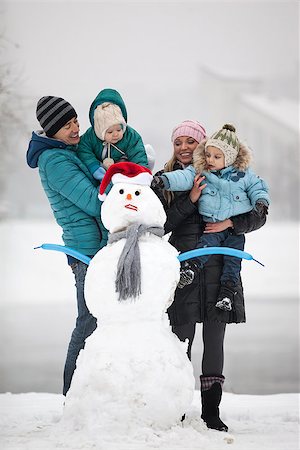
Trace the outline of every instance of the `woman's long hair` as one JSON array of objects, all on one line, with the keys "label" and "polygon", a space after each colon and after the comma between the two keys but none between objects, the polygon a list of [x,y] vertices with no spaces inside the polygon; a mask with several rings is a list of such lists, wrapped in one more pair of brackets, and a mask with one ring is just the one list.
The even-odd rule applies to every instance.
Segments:
[{"label": "woman's long hair", "polygon": [[[169,161],[167,162],[166,163],[164,167],[164,172],[170,172],[174,170],[174,167],[177,161],[177,160],[174,154],[173,155]],[[165,190],[164,189],[163,194],[164,196],[168,205],[169,207],[174,198],[174,192]]]}]

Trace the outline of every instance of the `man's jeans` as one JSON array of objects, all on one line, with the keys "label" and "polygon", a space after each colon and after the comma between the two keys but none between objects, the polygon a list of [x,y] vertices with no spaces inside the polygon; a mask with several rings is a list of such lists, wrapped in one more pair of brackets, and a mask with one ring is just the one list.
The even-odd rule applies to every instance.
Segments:
[{"label": "man's jeans", "polygon": [[80,350],[84,348],[86,338],[91,335],[97,326],[97,320],[89,311],[86,305],[84,294],[84,288],[85,278],[88,266],[82,262],[79,261],[71,265],[72,270],[75,276],[75,284],[77,292],[77,300],[78,316],[76,320],[76,326],[72,333],[71,339],[68,348],[64,371],[64,380],[63,393],[65,396],[70,387],[73,374],[76,368],[76,361]]},{"label": "man's jeans", "polygon": [[[204,233],[201,237],[197,248],[214,247],[214,246],[218,247],[222,246],[229,247],[239,250],[244,250],[245,239],[245,235],[237,235],[233,234],[227,229],[221,232],[211,233]],[[220,282],[224,284],[227,280],[236,283],[237,283],[239,279],[241,267],[241,259],[237,257],[225,255],[223,257],[223,271]],[[204,255],[196,258],[202,266],[206,263],[209,258],[209,255]]]}]

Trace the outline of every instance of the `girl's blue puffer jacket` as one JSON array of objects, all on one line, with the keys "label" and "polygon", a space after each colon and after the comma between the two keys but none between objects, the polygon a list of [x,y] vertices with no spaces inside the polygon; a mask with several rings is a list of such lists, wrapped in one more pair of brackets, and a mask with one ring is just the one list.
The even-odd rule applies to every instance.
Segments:
[{"label": "girl's blue puffer jacket", "polygon": [[186,191],[192,188],[196,174],[201,174],[205,176],[205,180],[201,184],[208,184],[203,190],[198,201],[198,208],[200,213],[205,221],[214,222],[222,221],[231,217],[251,211],[255,206],[256,202],[260,200],[269,206],[270,201],[267,184],[249,168],[251,157],[250,150],[245,146],[240,143],[240,149],[234,165],[225,168],[219,171],[213,172],[205,170],[205,141],[202,141],[194,151],[193,158],[193,164],[182,170],[178,170],[171,172],[165,172],[162,176],[168,179],[165,182],[165,189],[173,191]]},{"label": "girl's blue puffer jacket", "polygon": [[46,137],[44,134],[33,132],[27,153],[27,163],[32,168],[38,167],[42,184],[49,201],[56,220],[63,230],[62,237],[65,245],[86,255],[93,256],[107,243],[107,232],[100,220],[101,204],[98,197],[97,181],[92,176],[85,165],[81,162],[76,153],[78,146],[69,146],[60,141]]}]

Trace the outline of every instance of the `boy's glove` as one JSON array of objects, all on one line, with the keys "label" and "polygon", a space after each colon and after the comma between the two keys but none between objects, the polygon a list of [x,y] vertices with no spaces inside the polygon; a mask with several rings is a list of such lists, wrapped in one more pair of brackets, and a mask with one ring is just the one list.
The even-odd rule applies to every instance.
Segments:
[{"label": "boy's glove", "polygon": [[255,207],[255,208],[259,214],[267,215],[268,213],[268,206],[267,202],[263,199],[260,199],[256,202]]},{"label": "boy's glove", "polygon": [[103,167],[100,167],[93,173],[93,177],[98,180],[101,181],[103,178],[106,172],[106,171]]},{"label": "boy's glove", "polygon": [[151,187],[152,189],[159,188],[163,189],[164,188],[164,184],[162,178],[160,176],[154,175],[151,183]]},{"label": "boy's glove", "polygon": [[167,177],[166,177],[163,175],[160,176],[154,175],[151,184],[151,188],[153,189],[157,188],[164,189],[169,187],[169,183]]},{"label": "boy's glove", "polygon": [[234,283],[228,282],[223,283],[225,284],[221,284],[220,290],[218,295],[216,304],[215,307],[225,311],[231,311],[233,307],[234,297],[237,293],[237,287]]},{"label": "boy's glove", "polygon": [[190,261],[184,261],[181,266],[180,273],[180,278],[178,283],[177,288],[181,289],[186,286],[192,283],[198,270],[199,270],[199,266],[197,264]]}]

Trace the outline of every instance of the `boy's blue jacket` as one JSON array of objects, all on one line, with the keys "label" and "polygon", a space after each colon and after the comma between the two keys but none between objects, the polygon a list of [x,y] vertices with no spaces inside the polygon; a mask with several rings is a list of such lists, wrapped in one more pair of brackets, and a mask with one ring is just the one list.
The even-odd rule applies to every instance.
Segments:
[{"label": "boy's blue jacket", "polygon": [[[118,105],[126,122],[127,122],[127,112],[125,104],[120,94],[115,89],[105,89],[100,92],[92,103],[90,108],[89,115],[91,126],[81,137],[78,150],[78,156],[85,164],[92,174],[100,167],[103,160],[102,154],[105,142],[98,138],[94,131],[94,112],[97,107],[105,102],[109,102]],[[134,129],[127,125],[122,139],[114,146],[110,147],[111,153],[111,157],[115,162],[119,162],[125,156],[127,160],[143,166],[148,167],[148,161],[144,145],[140,134]],[[115,148],[116,146],[120,151]]]},{"label": "boy's blue jacket", "polygon": [[77,146],[69,146],[60,141],[49,138],[40,132],[33,132],[26,156],[28,165],[32,168],[38,167],[42,185],[48,198],[57,223],[62,227],[63,231],[62,237],[65,245],[91,257],[107,243],[107,231],[100,221],[101,203],[98,198],[97,180],[94,180],[84,164],[80,160],[77,155]]},{"label": "boy's blue jacket", "polygon": [[248,212],[254,208],[257,201],[261,200],[268,206],[270,202],[267,184],[251,170],[248,166],[249,157],[244,147],[234,166],[230,166],[216,172],[212,172],[203,170],[205,166],[203,162],[203,146],[199,145],[194,152],[194,163],[183,170],[178,170],[171,172],[164,172],[163,177],[167,178],[165,189],[173,191],[184,191],[189,190],[193,187],[194,179],[197,173],[204,175],[205,179],[201,184],[208,184],[203,190],[198,201],[198,208],[200,213],[205,221],[214,222],[218,222],[240,214]]}]

